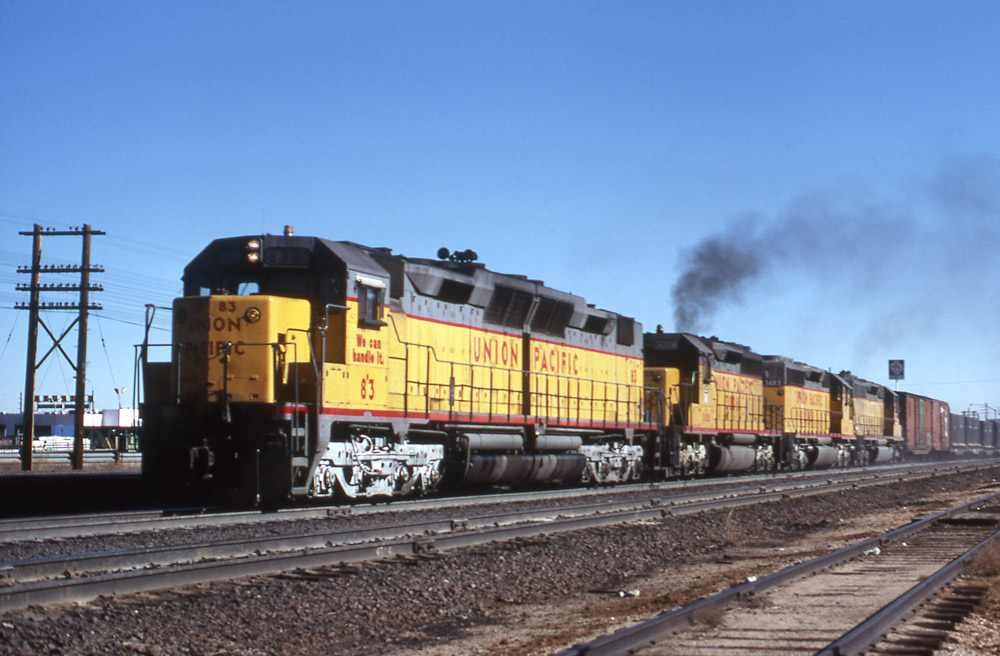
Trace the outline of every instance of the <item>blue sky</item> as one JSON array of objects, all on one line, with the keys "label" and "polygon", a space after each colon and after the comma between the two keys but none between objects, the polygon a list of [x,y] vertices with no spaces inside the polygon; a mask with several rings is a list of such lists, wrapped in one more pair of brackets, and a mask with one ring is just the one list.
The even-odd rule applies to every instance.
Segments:
[{"label": "blue sky", "polygon": [[[440,246],[474,249],[491,269],[528,275],[654,326],[676,329],[674,288],[700,252],[726,254],[711,265],[747,263],[742,277],[729,276],[689,328],[838,371],[844,369],[886,384],[888,358],[907,360],[906,389],[947,400],[959,411],[981,402],[1000,407],[998,254],[1000,241],[1000,4],[989,2],[253,2],[73,2],[0,0],[0,368],[0,410],[17,410],[22,391],[27,313],[14,311],[19,265],[29,263],[31,239],[16,234],[36,223],[57,227],[91,224],[109,234],[94,239],[94,261],[105,265],[103,310],[92,323],[88,377],[100,407],[116,406],[115,387],[132,389],[132,345],[141,341],[144,303],[168,304],[179,291],[182,266],[212,238],[275,231],[291,223],[297,232],[388,247],[411,256],[432,256]],[[73,372],[53,359],[40,370],[38,393],[71,393]],[[78,260],[79,240],[52,237],[42,244],[45,263]]]}]

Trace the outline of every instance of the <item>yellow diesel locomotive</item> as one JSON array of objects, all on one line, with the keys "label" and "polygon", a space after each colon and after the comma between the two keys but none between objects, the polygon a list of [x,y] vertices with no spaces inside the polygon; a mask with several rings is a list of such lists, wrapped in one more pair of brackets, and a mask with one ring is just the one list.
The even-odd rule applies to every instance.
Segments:
[{"label": "yellow diesel locomotive", "polygon": [[645,383],[659,390],[667,402],[668,438],[655,443],[667,445],[671,450],[659,459],[672,463],[678,473],[689,474],[819,468],[889,462],[902,458],[903,451],[897,395],[883,386],[865,381],[846,372],[836,374],[780,356],[761,356],[745,346],[690,334],[657,332],[645,335]]},{"label": "yellow diesel locomotive", "polygon": [[144,346],[143,471],[150,483],[162,486],[178,481],[216,498],[277,503],[296,497],[389,497],[429,491],[441,484],[497,484],[568,482],[609,483],[633,479],[651,465],[662,423],[655,391],[643,387],[642,328],[634,319],[590,306],[582,299],[521,276],[499,274],[474,261],[473,253],[439,253],[439,260],[404,257],[385,249],[295,235],[287,228],[285,234],[216,239],[184,269],[184,295],[174,301],[169,361],[156,362],[154,345]]}]

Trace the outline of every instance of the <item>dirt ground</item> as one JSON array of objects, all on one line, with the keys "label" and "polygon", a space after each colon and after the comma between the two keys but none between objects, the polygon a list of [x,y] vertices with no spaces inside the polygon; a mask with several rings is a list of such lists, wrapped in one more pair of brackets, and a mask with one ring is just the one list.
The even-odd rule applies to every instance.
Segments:
[{"label": "dirt ground", "polygon": [[0,654],[198,656],[373,655],[463,656],[477,654],[520,656],[552,654],[771,571],[882,532],[993,490],[999,469],[745,507],[458,550],[417,558],[408,558],[142,594],[103,599],[86,604],[23,611],[0,616]]},{"label": "dirt ground", "polygon": [[[506,624],[485,627],[462,640],[409,652],[421,656],[461,656],[465,654],[505,654],[509,656],[545,656],[629,626],[742,583],[752,576],[760,576],[880,534],[919,518],[982,496],[988,490],[976,489],[941,491],[921,499],[912,505],[881,509],[872,513],[835,521],[819,520],[821,528],[779,545],[757,536],[749,536],[738,528],[739,516],[728,512],[721,542],[710,547],[706,559],[681,569],[672,568],[623,583],[620,589],[596,590],[585,598],[524,608],[511,616]],[[949,647],[964,650],[951,652],[958,656],[1000,655],[1000,548],[998,544],[995,559],[996,570],[992,577],[993,593],[986,599],[980,612],[970,617]],[[992,561],[984,561],[981,570],[991,572]],[[703,619],[709,623],[723,622],[722,616]]]}]

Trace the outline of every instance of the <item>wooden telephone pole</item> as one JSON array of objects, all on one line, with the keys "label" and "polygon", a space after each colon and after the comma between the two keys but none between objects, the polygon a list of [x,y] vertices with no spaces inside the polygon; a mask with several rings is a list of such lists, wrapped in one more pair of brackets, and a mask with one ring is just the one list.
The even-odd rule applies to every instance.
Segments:
[{"label": "wooden telephone pole", "polygon": [[[83,434],[86,405],[86,368],[88,315],[90,310],[100,310],[102,306],[89,302],[89,292],[103,291],[102,286],[90,284],[90,273],[105,271],[102,267],[90,265],[91,235],[105,235],[85,224],[82,229],[61,230],[45,229],[36,224],[33,231],[19,234],[33,237],[33,253],[31,267],[19,267],[18,272],[32,275],[30,284],[17,286],[17,291],[28,291],[30,295],[28,304],[18,303],[16,309],[29,310],[29,318],[21,457],[22,470],[32,470],[32,446],[34,435],[35,372],[56,349],[64,356],[76,373],[74,443],[72,463],[74,469],[83,469]],[[84,239],[80,266],[70,265],[41,266],[41,242],[43,236],[80,236]],[[57,338],[39,315],[44,310],[77,311],[79,316]],[[40,298],[41,292],[79,292],[79,303],[41,303]],[[80,273],[80,284],[42,284],[41,274]],[[74,326],[78,326],[78,341],[77,360],[75,364],[60,344]],[[43,328],[52,341],[52,345],[41,359],[37,360],[38,326]]]}]

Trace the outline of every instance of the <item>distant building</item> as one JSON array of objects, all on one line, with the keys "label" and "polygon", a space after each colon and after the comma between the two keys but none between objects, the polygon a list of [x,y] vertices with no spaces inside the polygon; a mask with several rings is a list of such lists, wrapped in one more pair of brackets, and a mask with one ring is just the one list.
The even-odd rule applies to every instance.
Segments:
[{"label": "distant building", "polygon": [[[97,412],[88,412],[84,414],[84,437],[89,443],[84,448],[101,449],[135,450],[137,446],[135,442],[139,424],[138,412],[133,409],[110,409]],[[68,412],[40,412],[35,414],[35,450],[72,450],[75,425],[75,413]],[[23,430],[23,413],[0,413],[0,448],[20,447]]]}]

